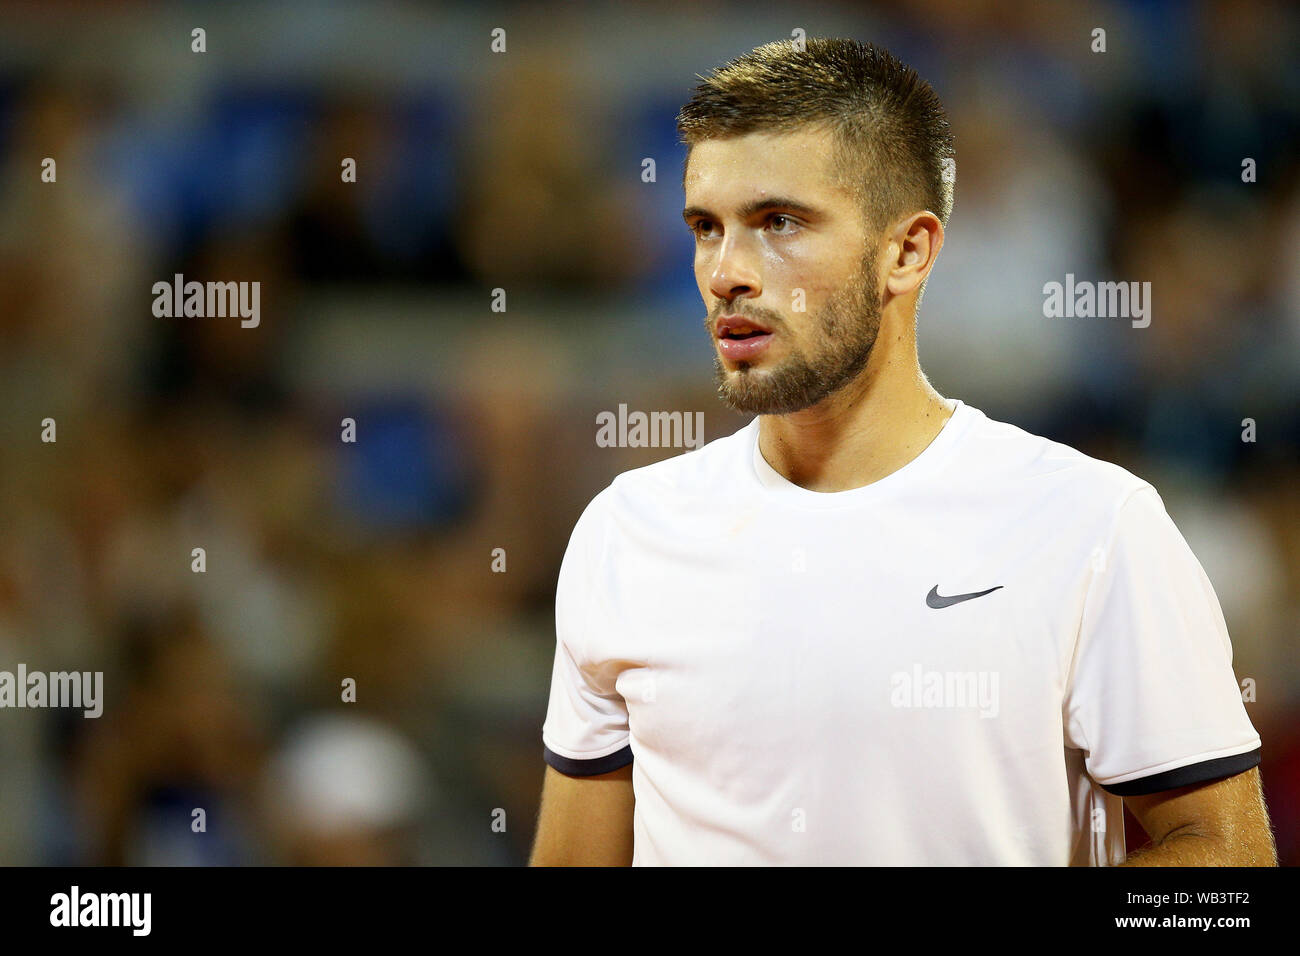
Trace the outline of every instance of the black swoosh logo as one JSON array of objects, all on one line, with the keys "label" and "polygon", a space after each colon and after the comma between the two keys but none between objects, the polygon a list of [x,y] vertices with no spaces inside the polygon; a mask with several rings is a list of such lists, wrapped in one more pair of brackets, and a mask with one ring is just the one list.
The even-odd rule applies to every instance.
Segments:
[{"label": "black swoosh logo", "polygon": [[984,591],[948,596],[942,596],[938,594],[938,587],[936,584],[926,596],[926,603],[928,607],[936,609],[948,607],[959,603],[986,595],[1004,586],[997,586]]}]

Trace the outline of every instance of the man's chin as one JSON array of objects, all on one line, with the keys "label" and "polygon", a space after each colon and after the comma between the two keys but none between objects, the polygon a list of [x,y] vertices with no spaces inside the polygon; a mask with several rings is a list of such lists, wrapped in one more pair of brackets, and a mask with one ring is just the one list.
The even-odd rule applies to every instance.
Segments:
[{"label": "man's chin", "polygon": [[759,380],[753,369],[729,373],[718,381],[718,394],[720,399],[728,408],[737,413],[759,415],[782,415],[801,411],[815,403],[806,396],[790,394],[789,390],[783,390],[766,376]]},{"label": "man's chin", "polygon": [[741,363],[730,367],[719,358],[716,369],[716,382],[718,395],[723,404],[733,411],[748,414],[767,414],[766,407],[771,404],[770,390],[760,381],[764,376],[749,363]]}]

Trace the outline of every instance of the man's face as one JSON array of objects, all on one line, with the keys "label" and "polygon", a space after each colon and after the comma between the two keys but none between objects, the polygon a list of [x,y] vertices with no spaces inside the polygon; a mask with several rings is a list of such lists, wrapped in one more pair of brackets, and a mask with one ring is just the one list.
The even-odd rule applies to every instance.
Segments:
[{"label": "man's face", "polygon": [[[708,311],[706,324],[714,343],[718,393],[726,405],[743,413],[784,415],[813,406],[854,379],[866,365],[881,322],[874,238],[865,236],[859,202],[834,182],[830,132],[817,130],[782,134],[757,133],[699,143],[692,151],[685,180],[687,225],[695,232],[695,276]],[[768,330],[768,334],[747,334],[744,319]]]}]

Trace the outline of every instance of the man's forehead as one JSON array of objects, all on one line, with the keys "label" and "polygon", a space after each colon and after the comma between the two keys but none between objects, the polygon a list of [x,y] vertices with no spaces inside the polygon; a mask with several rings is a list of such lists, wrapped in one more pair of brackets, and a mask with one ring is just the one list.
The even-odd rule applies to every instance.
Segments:
[{"label": "man's forehead", "polygon": [[688,200],[716,195],[720,199],[740,199],[767,192],[789,193],[796,190],[809,194],[829,195],[836,191],[831,175],[833,142],[829,131],[805,129],[786,133],[759,132],[702,141],[693,147],[686,168],[683,182]]}]

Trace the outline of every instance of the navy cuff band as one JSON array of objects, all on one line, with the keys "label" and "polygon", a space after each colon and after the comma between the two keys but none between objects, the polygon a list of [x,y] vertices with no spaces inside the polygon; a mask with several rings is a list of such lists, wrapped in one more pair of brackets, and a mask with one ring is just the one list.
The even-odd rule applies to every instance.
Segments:
[{"label": "navy cuff band", "polygon": [[544,745],[544,759],[546,763],[561,773],[572,776],[591,776],[611,772],[634,762],[630,744],[620,750],[608,755],[592,759],[576,759],[565,757],[556,753]]},{"label": "navy cuff band", "polygon": [[1248,752],[1189,765],[1146,777],[1139,778],[1112,785],[1100,784],[1106,791],[1119,796],[1131,796],[1144,795],[1210,781],[1242,773],[1258,765],[1261,760],[1261,747]]}]

